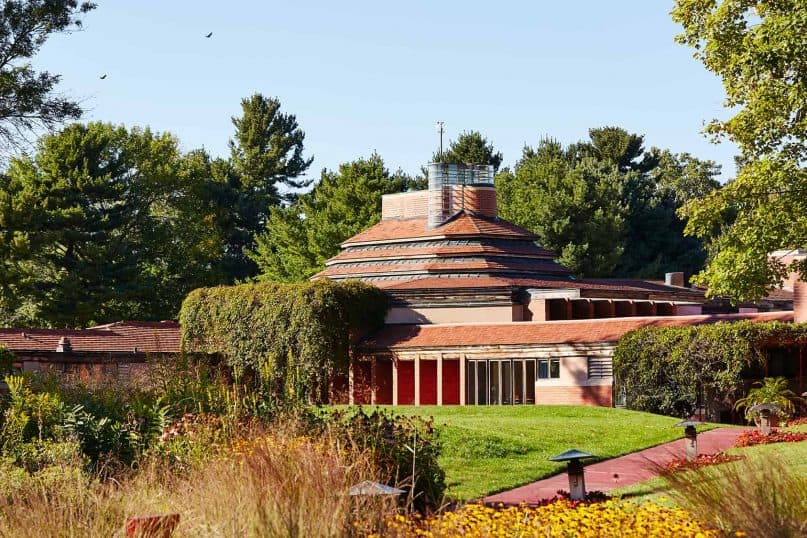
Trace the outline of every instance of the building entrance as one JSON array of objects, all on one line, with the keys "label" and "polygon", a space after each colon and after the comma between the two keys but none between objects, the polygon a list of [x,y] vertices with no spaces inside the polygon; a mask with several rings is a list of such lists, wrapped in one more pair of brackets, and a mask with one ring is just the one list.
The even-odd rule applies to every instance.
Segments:
[{"label": "building entrance", "polygon": [[466,403],[470,405],[496,405],[535,404],[536,359],[471,359],[466,362]]}]

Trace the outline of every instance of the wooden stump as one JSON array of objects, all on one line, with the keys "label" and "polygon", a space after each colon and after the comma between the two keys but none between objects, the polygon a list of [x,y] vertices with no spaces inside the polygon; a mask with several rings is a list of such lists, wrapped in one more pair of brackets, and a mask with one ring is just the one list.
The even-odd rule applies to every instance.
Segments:
[{"label": "wooden stump", "polygon": [[128,537],[145,538],[169,538],[175,529],[179,522],[180,514],[166,514],[164,515],[148,515],[131,517],[127,519],[125,527],[125,535]]}]

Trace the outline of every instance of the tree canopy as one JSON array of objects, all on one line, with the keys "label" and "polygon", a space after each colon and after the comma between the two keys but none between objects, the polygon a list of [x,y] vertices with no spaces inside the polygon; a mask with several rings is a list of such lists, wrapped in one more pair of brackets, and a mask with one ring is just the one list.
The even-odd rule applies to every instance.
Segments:
[{"label": "tree canopy", "polygon": [[2,13],[0,17],[0,145],[6,148],[18,146],[34,128],[51,128],[67,120],[75,119],[81,116],[82,110],[76,101],[60,95],[56,90],[61,76],[45,71],[36,71],[29,61],[53,34],[68,32],[81,27],[81,16],[95,8],[95,3],[72,0],[7,0],[2,3]]},{"label": "tree canopy", "polygon": [[209,227],[209,219],[202,211],[200,177],[194,173],[196,155],[184,160],[172,136],[139,129],[129,130],[103,123],[73,124],[61,132],[41,138],[35,156],[13,158],[0,188],[0,221],[4,222],[0,274],[0,301],[7,320],[14,323],[71,326],[124,319],[159,319],[175,315],[182,297],[194,288],[220,279],[211,266],[221,250],[219,239]]},{"label": "tree canopy", "polygon": [[503,160],[502,153],[495,150],[494,146],[479,131],[464,131],[454,140],[450,141],[447,149],[443,152],[442,157],[438,152],[433,155],[432,161],[453,164],[483,164],[492,165],[497,172]]},{"label": "tree canopy", "polygon": [[557,141],[545,138],[535,147],[526,146],[513,171],[506,170],[496,176],[500,215],[536,233],[542,245],[559,253],[559,260],[581,276],[596,277],[614,276],[656,278],[668,271],[681,271],[691,274],[701,269],[706,256],[702,241],[682,235],[685,223],[675,211],[694,196],[714,189],[719,185],[714,178],[720,169],[712,161],[701,161],[688,154],[675,154],[657,149],[645,150],[643,137],[617,127],[590,129],[589,139],[564,147]]},{"label": "tree canopy", "polygon": [[273,207],[266,230],[256,237],[256,249],[249,254],[259,266],[262,280],[293,281],[305,279],[323,268],[326,260],[338,253],[340,244],[345,240],[379,221],[381,214],[381,195],[405,191],[409,188],[412,180],[401,172],[390,173],[379,154],[374,154],[367,159],[360,159],[340,165],[338,172],[323,170],[320,180],[309,193],[301,195],[297,201],[288,207]]},{"label": "tree canopy", "polygon": [[684,28],[676,40],[695,49],[694,57],[722,79],[726,94],[725,106],[734,114],[727,119],[714,119],[707,125],[706,132],[716,140],[727,139],[738,144],[741,152],[737,177],[725,187],[685,206],[683,212],[689,219],[686,232],[702,237],[716,233],[708,267],[694,279],[708,288],[710,295],[730,296],[736,300],[756,300],[780,284],[790,269],[801,271],[802,278],[807,277],[807,265],[802,263],[787,267],[779,260],[768,255],[775,250],[806,247],[807,227],[805,187],[807,180],[804,164],[807,154],[807,42],[807,6],[800,0],[769,1],[765,0],[677,0],[671,16]]}]

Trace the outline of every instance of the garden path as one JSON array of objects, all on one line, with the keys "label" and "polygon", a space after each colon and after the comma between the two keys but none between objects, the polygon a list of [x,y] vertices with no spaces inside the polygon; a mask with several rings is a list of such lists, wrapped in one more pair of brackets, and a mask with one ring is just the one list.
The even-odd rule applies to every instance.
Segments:
[{"label": "garden path", "polygon": [[[680,439],[674,441],[611,459],[585,466],[585,481],[587,491],[597,491],[608,492],[612,490],[629,486],[658,476],[654,468],[684,455],[684,440]],[[501,503],[505,504],[534,503],[554,497],[558,490],[569,490],[567,474],[563,473],[513,489],[483,498],[484,503]],[[732,447],[739,436],[746,428],[718,428],[698,434],[698,454],[712,454]]]}]

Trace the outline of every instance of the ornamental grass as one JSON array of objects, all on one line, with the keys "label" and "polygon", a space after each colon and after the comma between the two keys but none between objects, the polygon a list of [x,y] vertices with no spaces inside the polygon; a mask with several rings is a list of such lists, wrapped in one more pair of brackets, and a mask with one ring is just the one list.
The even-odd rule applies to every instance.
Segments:
[{"label": "ornamental grass", "polygon": [[724,533],[743,529],[749,536],[783,538],[807,536],[807,484],[802,476],[791,472],[782,461],[757,454],[736,462],[715,466],[709,466],[686,472],[669,473],[663,476],[671,490],[670,495],[677,505],[689,511],[702,520],[714,522]]},{"label": "ornamental grass", "polygon": [[26,475],[20,468],[0,468],[0,536],[85,537],[121,536],[126,517],[153,514],[180,514],[180,522],[173,536],[316,537],[361,536],[376,532],[397,511],[396,499],[373,497],[356,498],[348,495],[350,486],[360,481],[378,479],[370,454],[340,443],[327,433],[313,440],[295,433],[274,430],[235,444],[234,450],[199,463],[180,473],[166,458],[152,459],[128,475],[114,480],[103,480],[86,475],[79,466],[46,468],[33,475]]},{"label": "ornamental grass", "polygon": [[478,504],[469,504],[457,510],[423,520],[397,515],[390,523],[386,536],[397,537],[494,537],[620,537],[624,538],[656,536],[661,537],[689,537],[708,538],[722,536],[718,531],[707,526],[693,517],[689,512],[679,508],[668,508],[648,501],[639,505],[625,501],[610,500],[603,503],[577,504],[562,500],[539,507],[522,506],[494,508]]}]

